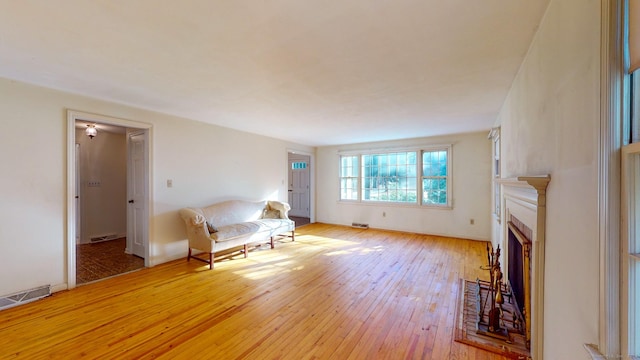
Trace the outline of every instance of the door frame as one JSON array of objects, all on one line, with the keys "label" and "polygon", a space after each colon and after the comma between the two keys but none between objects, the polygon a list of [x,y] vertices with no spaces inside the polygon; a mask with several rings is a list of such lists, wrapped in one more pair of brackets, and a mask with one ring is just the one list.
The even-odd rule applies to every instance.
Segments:
[{"label": "door frame", "polygon": [[98,123],[137,129],[145,131],[147,135],[146,149],[148,162],[146,167],[147,175],[147,190],[146,211],[147,217],[144,222],[146,236],[145,243],[145,267],[150,266],[149,257],[149,226],[152,215],[151,199],[152,183],[153,178],[151,169],[152,157],[151,151],[152,147],[152,125],[147,123],[85,112],[75,110],[67,109],[67,191],[66,195],[67,201],[67,222],[66,226],[67,244],[67,288],[71,289],[76,287],[76,219],[77,212],[75,194],[76,196],[76,176],[77,172],[75,159],[76,129],[76,121],[92,121]]},{"label": "door frame", "polygon": [[288,193],[289,185],[291,180],[289,177],[289,155],[292,154],[304,155],[309,157],[309,214],[310,222],[313,223],[315,222],[315,156],[313,153],[305,151],[288,148],[286,152],[285,165],[286,163],[286,176],[287,182],[285,188],[285,201],[288,201]]}]

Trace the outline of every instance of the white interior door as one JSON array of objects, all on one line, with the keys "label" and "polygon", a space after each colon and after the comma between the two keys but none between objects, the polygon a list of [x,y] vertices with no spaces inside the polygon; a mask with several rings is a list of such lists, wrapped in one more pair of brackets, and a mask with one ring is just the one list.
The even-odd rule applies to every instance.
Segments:
[{"label": "white interior door", "polygon": [[145,251],[147,240],[147,230],[146,226],[147,212],[147,157],[146,150],[147,132],[137,132],[128,134],[128,154],[129,158],[128,165],[128,196],[127,243],[127,251],[139,257],[145,258]]},{"label": "white interior door", "polygon": [[81,211],[80,192],[81,188],[80,165],[80,144],[76,143],[75,146],[75,175],[75,192],[76,192],[75,196],[76,216],[75,220],[76,222],[76,235],[75,233],[76,240],[76,244],[80,244],[81,240]]},{"label": "white interior door", "polygon": [[310,217],[310,180],[309,157],[306,156],[289,158],[289,203],[291,207],[289,213],[291,216]]}]

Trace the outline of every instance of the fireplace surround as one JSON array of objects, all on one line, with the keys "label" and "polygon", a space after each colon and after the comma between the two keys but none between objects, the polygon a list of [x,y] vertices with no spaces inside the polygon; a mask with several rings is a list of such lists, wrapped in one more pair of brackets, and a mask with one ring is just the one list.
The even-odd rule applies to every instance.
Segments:
[{"label": "fireplace surround", "polygon": [[531,312],[529,311],[531,307],[531,242],[530,240],[532,231],[512,214],[508,223],[508,237],[506,241],[507,247],[506,258],[508,287],[512,293],[515,304],[519,312],[524,318],[524,328],[525,342],[527,349],[530,349],[531,335]]},{"label": "fireplace surround", "polygon": [[530,344],[531,356],[535,360],[543,357],[543,315],[544,293],[544,256],[546,205],[546,189],[550,179],[549,175],[543,176],[523,176],[497,180],[501,187],[501,202],[502,214],[500,246],[504,249],[503,270],[507,279],[513,279],[518,283],[510,285],[519,289],[520,294],[516,295],[518,306],[522,309],[525,316],[527,339]]}]

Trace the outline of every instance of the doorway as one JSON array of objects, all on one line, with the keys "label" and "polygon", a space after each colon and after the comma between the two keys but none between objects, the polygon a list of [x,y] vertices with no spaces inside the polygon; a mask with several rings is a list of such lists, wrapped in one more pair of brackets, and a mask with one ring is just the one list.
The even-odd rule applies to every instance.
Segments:
[{"label": "doorway", "polygon": [[289,212],[289,217],[295,222],[297,227],[311,223],[311,158],[309,155],[291,152],[288,152],[288,202],[292,208]]},{"label": "doorway", "polygon": [[[150,125],[137,122],[68,110],[68,127],[69,145],[68,158],[73,158],[74,162],[68,162],[68,180],[69,193],[74,195],[68,201],[68,234],[67,283],[69,289],[81,284],[135,270],[149,265],[148,235],[149,213],[149,141]],[[85,131],[88,125],[96,129],[98,133],[90,137]]]}]

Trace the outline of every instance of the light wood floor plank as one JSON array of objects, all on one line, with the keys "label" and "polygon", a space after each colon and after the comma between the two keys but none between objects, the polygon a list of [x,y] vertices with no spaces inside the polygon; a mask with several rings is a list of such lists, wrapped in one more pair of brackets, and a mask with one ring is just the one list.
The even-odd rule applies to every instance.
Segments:
[{"label": "light wood floor plank", "polygon": [[0,312],[0,359],[74,358],[101,359],[139,358],[184,359],[218,358],[223,359],[469,359],[503,360],[501,356],[454,342],[453,336],[456,302],[460,278],[488,277],[479,267],[486,258],[484,243],[459,239],[371,229],[366,230],[322,224],[311,224],[297,230],[295,243],[288,238],[277,240],[275,250],[263,245],[251,250],[247,259],[237,252],[218,259],[214,270],[208,270],[208,265],[195,261],[179,260],[55,294],[48,298]]}]

